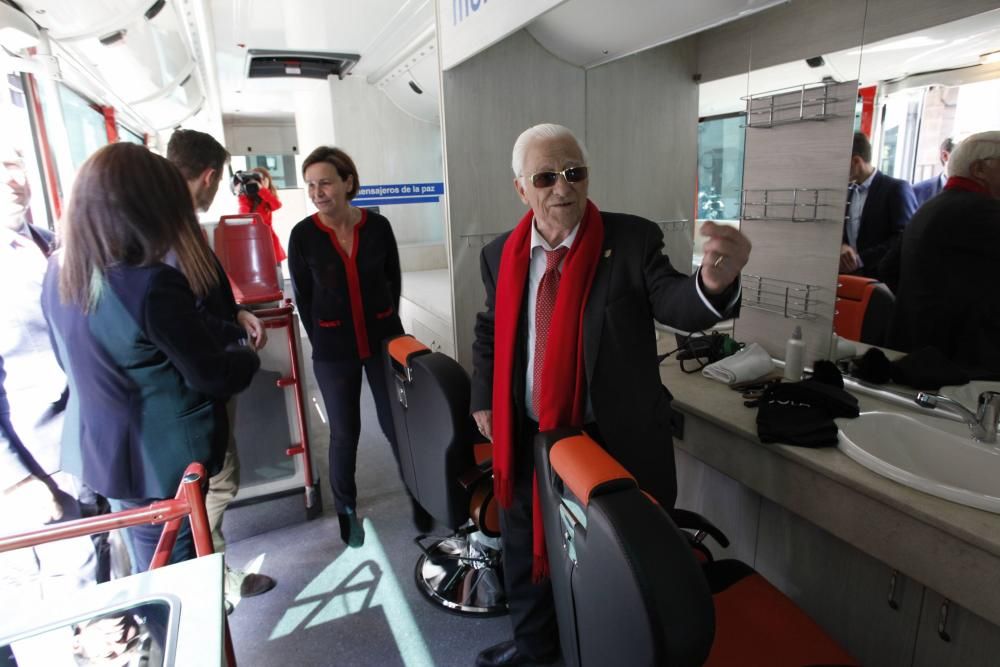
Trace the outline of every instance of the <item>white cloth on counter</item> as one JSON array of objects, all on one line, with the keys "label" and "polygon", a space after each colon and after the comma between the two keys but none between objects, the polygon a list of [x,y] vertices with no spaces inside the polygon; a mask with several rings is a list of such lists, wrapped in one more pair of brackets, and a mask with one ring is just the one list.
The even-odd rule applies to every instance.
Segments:
[{"label": "white cloth on counter", "polygon": [[704,376],[731,385],[754,380],[763,376],[774,370],[775,365],[768,353],[758,343],[750,343],[740,351],[730,356],[706,366],[702,371]]}]

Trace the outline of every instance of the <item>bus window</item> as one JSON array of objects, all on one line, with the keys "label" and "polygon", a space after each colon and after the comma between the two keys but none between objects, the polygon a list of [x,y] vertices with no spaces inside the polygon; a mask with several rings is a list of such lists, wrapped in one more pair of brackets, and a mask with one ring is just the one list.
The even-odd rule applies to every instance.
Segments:
[{"label": "bus window", "polygon": [[11,143],[22,153],[23,167],[32,196],[30,202],[30,222],[43,228],[51,229],[54,216],[50,215],[41,173],[41,164],[38,159],[32,133],[27,100],[22,74],[8,72],[6,76],[7,94],[3,95],[0,104],[5,131],[12,139]]},{"label": "bus window", "polygon": [[95,151],[108,143],[106,126],[104,116],[94,106],[92,102],[67,86],[60,84],[58,90],[74,170],[78,169],[87,158]]}]

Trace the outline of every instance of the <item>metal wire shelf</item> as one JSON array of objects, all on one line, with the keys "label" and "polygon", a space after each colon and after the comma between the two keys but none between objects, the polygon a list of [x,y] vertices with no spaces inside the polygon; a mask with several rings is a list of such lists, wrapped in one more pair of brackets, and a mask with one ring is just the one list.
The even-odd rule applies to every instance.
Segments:
[{"label": "metal wire shelf", "polygon": [[818,298],[825,290],[821,286],[804,283],[800,283],[744,273],[741,280],[742,293],[740,302],[743,307],[779,314],[788,319],[815,320],[821,315],[817,312],[819,306],[826,303]]},{"label": "metal wire shelf", "polygon": [[[842,100],[831,95],[831,88],[840,84],[830,83],[806,84],[796,87],[771,91],[741,98],[747,101],[747,117],[745,127],[767,129],[782,125],[807,121],[823,121],[843,115],[831,111],[831,107]],[[792,97],[787,101],[775,101],[784,97]]]},{"label": "metal wire shelf", "polygon": [[762,188],[743,190],[741,206],[741,220],[757,221],[812,222],[840,222],[835,218],[821,213],[821,209],[843,210],[844,203],[833,204],[828,201],[831,196],[841,196],[843,192],[835,189],[803,188]]},{"label": "metal wire shelf", "polygon": [[674,220],[656,221],[656,223],[665,234],[687,231],[691,219],[672,219]]}]

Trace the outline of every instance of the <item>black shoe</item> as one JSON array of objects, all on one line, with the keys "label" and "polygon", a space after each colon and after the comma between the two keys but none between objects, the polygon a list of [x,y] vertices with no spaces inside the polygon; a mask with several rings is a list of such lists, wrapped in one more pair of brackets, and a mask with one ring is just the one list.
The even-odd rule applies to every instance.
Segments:
[{"label": "black shoe", "polygon": [[558,656],[554,655],[537,658],[532,658],[520,652],[514,640],[508,640],[488,648],[479,653],[476,662],[477,667],[510,667],[520,665],[552,664]]},{"label": "black shoe", "polygon": [[240,594],[241,598],[251,597],[263,594],[269,591],[275,587],[276,582],[271,576],[255,573],[247,573],[242,580],[240,587]]},{"label": "black shoe", "polygon": [[352,511],[348,513],[338,513],[338,517],[340,529],[340,535],[344,543],[353,548],[358,548],[364,545],[365,533],[362,525],[355,512]]},{"label": "black shoe", "polygon": [[416,529],[420,534],[427,534],[434,528],[434,519],[419,503],[415,498],[411,497],[412,508],[413,512],[413,522]]}]

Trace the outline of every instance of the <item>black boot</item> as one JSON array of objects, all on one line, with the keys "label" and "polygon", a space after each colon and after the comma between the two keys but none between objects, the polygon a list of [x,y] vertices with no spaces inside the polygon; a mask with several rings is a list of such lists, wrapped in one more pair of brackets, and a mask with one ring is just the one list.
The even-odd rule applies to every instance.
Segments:
[{"label": "black boot", "polygon": [[363,527],[354,510],[350,509],[347,512],[338,514],[341,538],[344,543],[353,548],[359,548],[364,544],[365,534]]}]

